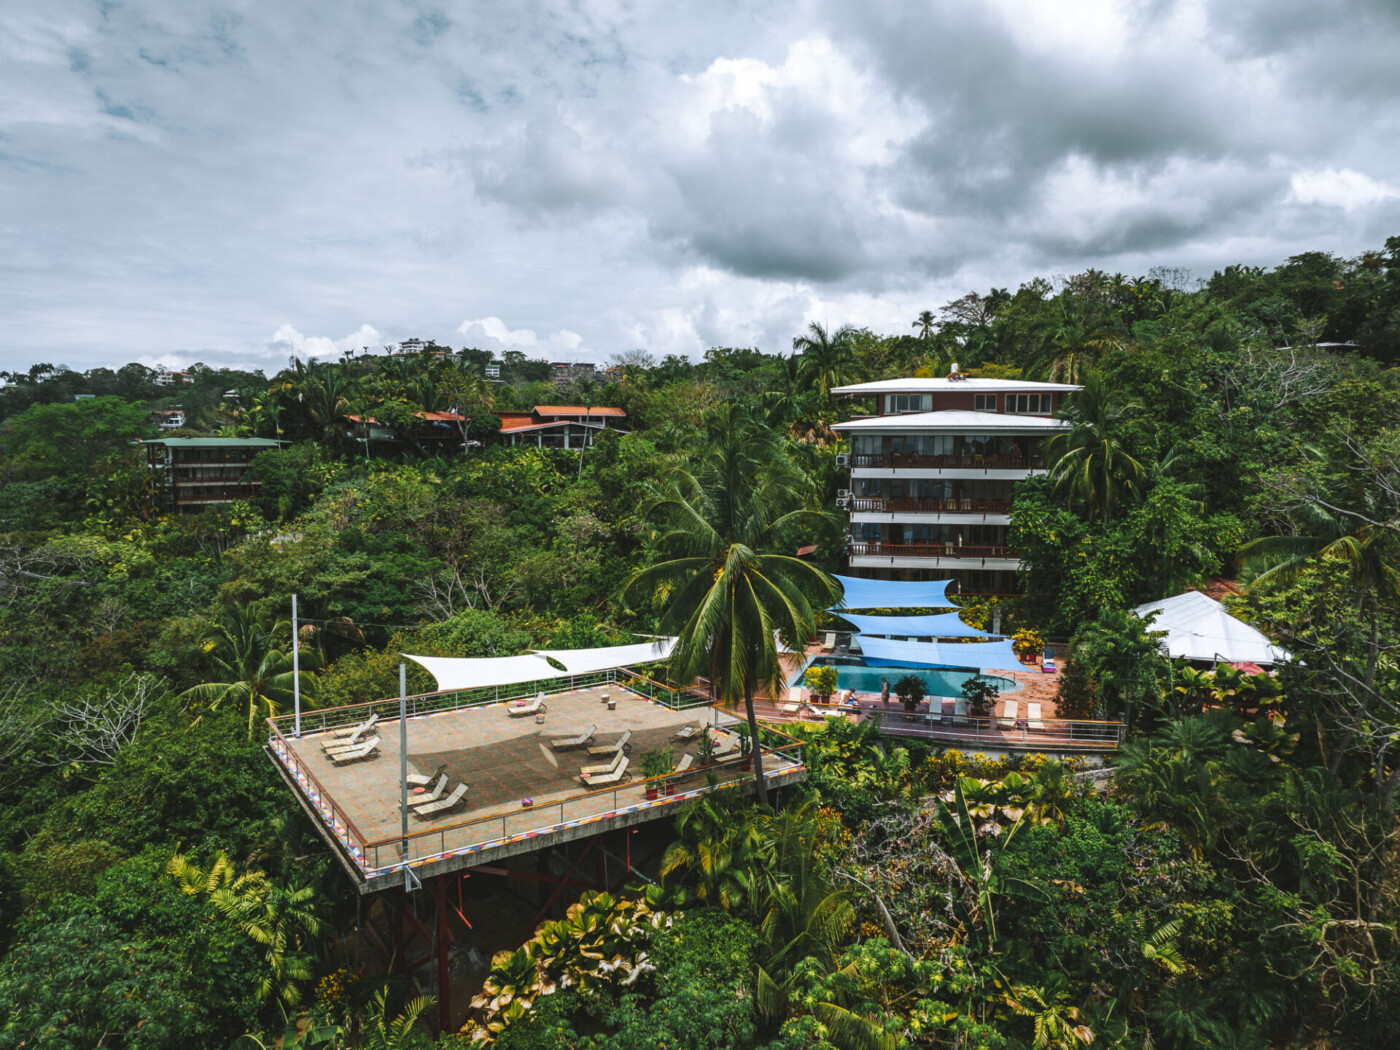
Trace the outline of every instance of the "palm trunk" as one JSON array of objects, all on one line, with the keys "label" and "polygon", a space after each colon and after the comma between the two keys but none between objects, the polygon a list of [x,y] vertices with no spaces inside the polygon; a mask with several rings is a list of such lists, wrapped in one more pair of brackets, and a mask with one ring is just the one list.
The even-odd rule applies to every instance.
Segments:
[{"label": "palm trunk", "polygon": [[751,752],[753,763],[757,800],[762,805],[768,805],[767,791],[764,776],[758,725],[753,702],[753,692],[752,685],[746,681],[744,688],[744,698],[748,725],[752,746]]}]

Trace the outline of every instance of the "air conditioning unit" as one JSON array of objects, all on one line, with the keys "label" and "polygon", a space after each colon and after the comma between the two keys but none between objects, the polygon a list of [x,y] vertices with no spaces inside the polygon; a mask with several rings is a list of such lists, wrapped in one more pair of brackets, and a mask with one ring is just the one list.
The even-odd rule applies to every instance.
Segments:
[{"label": "air conditioning unit", "polygon": [[850,505],[850,499],[847,497],[840,497],[838,496],[835,502],[837,509],[848,509]]},{"label": "air conditioning unit", "polygon": [[850,457],[849,453],[837,453],[835,457],[836,465],[839,467],[849,467],[850,463]]},{"label": "air conditioning unit", "polygon": [[837,498],[845,498],[849,499],[852,495],[852,491],[848,489],[839,489],[837,493]]}]

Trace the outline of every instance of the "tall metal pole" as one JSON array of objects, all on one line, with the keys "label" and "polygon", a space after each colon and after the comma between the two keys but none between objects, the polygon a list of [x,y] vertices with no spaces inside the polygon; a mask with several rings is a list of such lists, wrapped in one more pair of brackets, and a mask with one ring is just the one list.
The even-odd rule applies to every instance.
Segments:
[{"label": "tall metal pole", "polygon": [[400,663],[400,773],[401,797],[401,812],[403,845],[402,850],[406,861],[408,847],[407,752],[408,748],[407,731],[406,687],[406,664]]},{"label": "tall metal pole", "polygon": [[300,724],[299,663],[299,648],[297,602],[297,595],[293,592],[292,599],[293,670],[294,702],[295,720],[294,735],[297,739],[301,736]]}]

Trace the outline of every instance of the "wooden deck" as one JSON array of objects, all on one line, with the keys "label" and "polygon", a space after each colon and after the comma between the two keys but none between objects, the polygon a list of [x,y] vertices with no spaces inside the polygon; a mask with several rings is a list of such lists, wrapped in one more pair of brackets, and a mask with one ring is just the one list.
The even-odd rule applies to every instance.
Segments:
[{"label": "wooden deck", "polygon": [[[546,695],[547,714],[542,725],[532,717],[510,717],[513,701],[412,716],[407,721],[407,772],[428,775],[443,766],[449,777],[448,791],[463,781],[469,785],[466,808],[425,821],[410,815],[407,842],[403,837],[400,786],[400,719],[383,719],[373,732],[382,737],[377,754],[367,760],[337,767],[326,758],[322,746],[327,730],[293,738],[274,728],[268,752],[357,880],[368,882],[407,866],[432,865],[426,875],[536,849],[561,833],[588,826],[590,832],[670,815],[669,806],[710,789],[703,772],[667,779],[675,793],[649,801],[639,767],[643,753],[672,744],[677,762],[687,753],[696,755],[696,742],[672,743],[673,736],[686,724],[734,725],[735,716],[710,706],[678,711],[612,684]],[[595,727],[593,746],[607,745],[631,730],[629,783],[587,791],[577,779],[581,765],[598,762],[583,749],[556,751],[549,741],[582,733]],[[774,740],[780,751],[765,747],[765,768],[774,787],[803,776],[799,748]],[[711,768],[719,785],[741,784],[752,777],[731,760]],[[349,709],[345,719],[321,719],[322,724],[353,724],[367,712]],[[604,697],[616,700],[616,710],[608,711]]]}]

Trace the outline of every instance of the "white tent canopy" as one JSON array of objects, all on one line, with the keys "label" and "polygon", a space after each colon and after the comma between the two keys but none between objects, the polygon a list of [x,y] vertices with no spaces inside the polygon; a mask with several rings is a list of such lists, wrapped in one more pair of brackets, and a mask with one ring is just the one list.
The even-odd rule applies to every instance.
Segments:
[{"label": "white tent canopy", "polygon": [[913,642],[900,639],[878,638],[861,634],[860,648],[869,665],[888,666],[974,668],[980,671],[1003,670],[1021,670],[1022,666],[1009,640],[966,643],[932,642]]},{"label": "white tent canopy", "polygon": [[653,641],[628,645],[576,650],[538,650],[538,655],[550,658],[560,663],[572,674],[580,674],[637,664],[649,663],[668,659],[676,643],[677,638],[664,638]]},{"label": "white tent canopy", "polygon": [[1250,662],[1263,666],[1290,661],[1290,654],[1252,626],[1230,615],[1221,603],[1198,591],[1190,591],[1183,594],[1138,606],[1133,611],[1140,619],[1156,613],[1156,617],[1149,625],[1149,630],[1166,632],[1161,646],[1170,656],[1197,661],[1242,663]]},{"label": "white tent canopy", "polygon": [[[440,691],[483,688],[558,678],[667,659],[677,639],[668,638],[649,642],[618,646],[577,650],[548,650],[519,656],[480,658],[452,658],[420,656],[404,653],[405,657],[419,663],[436,679]],[[557,670],[545,657],[558,661],[567,670]]]}]

